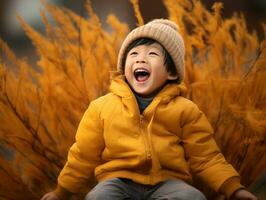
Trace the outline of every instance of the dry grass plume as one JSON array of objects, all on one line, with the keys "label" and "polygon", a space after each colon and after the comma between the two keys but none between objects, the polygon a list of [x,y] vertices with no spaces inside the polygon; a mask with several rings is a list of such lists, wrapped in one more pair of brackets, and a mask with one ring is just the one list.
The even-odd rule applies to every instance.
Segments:
[{"label": "dry grass plume", "polygon": [[[39,57],[36,67],[32,67],[23,59],[17,58],[4,41],[0,40],[1,59],[0,67],[0,199],[39,199],[41,195],[53,188],[56,183],[57,176],[65,161],[68,149],[73,142],[76,129],[82,115],[90,101],[108,92],[109,80],[109,71],[116,69],[117,54],[120,46],[128,31],[128,25],[123,23],[112,14],[108,16],[107,21],[112,28],[112,32],[107,32],[102,28],[100,20],[93,10],[88,1],[84,7],[90,17],[84,18],[65,8],[60,8],[50,4],[45,4],[46,10],[56,22],[55,26],[49,23],[44,12],[40,13],[46,29],[45,35],[37,32],[20,17],[20,21],[27,35],[31,40]],[[200,1],[166,0],[164,2],[169,14],[169,18],[179,24],[186,46],[186,83],[189,89],[188,97],[198,104],[208,117],[215,130],[215,137],[225,156],[241,174],[243,183],[247,186],[251,185],[262,173],[266,168],[265,140],[266,124],[266,43],[258,40],[256,32],[248,32],[243,14],[236,14],[227,20],[221,17],[222,4],[214,3],[212,11],[208,11]],[[131,0],[139,26],[144,23],[139,9],[137,0]],[[266,34],[266,24],[262,25]]]}]

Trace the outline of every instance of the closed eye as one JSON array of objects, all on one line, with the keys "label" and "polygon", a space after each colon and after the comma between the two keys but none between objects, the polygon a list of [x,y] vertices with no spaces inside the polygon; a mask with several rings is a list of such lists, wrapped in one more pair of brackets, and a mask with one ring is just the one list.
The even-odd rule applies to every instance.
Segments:
[{"label": "closed eye", "polygon": [[155,52],[151,52],[148,54],[152,55],[156,55],[159,56],[159,54]]},{"label": "closed eye", "polygon": [[137,52],[133,51],[132,53],[131,51],[129,55],[137,55]]}]

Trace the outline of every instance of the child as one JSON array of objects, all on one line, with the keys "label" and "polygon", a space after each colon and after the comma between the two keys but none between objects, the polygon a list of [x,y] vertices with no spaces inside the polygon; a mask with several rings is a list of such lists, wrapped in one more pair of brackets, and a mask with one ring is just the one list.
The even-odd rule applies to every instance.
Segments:
[{"label": "child", "polygon": [[221,193],[232,199],[256,200],[255,196],[245,190],[241,184],[239,175],[230,164],[225,161],[212,136],[212,128],[204,115],[193,102],[181,96],[185,91],[185,87],[182,82],[184,77],[184,61],[185,47],[177,26],[173,22],[163,19],[157,19],[137,28],[130,32],[123,43],[118,56],[118,70],[111,82],[110,93],[91,102],[80,123],[76,137],[76,141],[69,151],[68,160],[59,176],[57,189],[45,195],[41,200],[53,200],[66,199],[73,193],[78,193],[82,187],[88,184],[88,181],[94,174],[99,182],[88,194],[85,199],[91,200],[154,199],[205,200],[206,198],[200,191],[191,186],[191,170],[216,191]]}]

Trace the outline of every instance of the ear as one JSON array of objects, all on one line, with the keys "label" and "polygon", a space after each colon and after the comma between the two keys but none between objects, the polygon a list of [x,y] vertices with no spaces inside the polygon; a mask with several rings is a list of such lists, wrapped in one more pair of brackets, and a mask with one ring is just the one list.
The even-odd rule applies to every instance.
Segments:
[{"label": "ear", "polygon": [[172,75],[168,74],[168,80],[174,80],[178,79],[178,75]]}]

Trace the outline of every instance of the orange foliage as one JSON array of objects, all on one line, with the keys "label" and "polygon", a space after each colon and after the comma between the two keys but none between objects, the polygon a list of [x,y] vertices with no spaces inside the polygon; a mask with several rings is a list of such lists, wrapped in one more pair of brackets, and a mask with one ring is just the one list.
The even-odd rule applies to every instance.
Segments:
[{"label": "orange foliage", "polygon": [[[56,183],[57,176],[65,161],[68,149],[73,142],[76,129],[82,115],[90,101],[108,92],[109,80],[109,72],[116,69],[117,54],[120,46],[128,31],[128,25],[122,23],[112,14],[106,19],[112,28],[112,32],[107,32],[102,29],[100,21],[88,2],[84,6],[90,18],[86,19],[65,8],[59,8],[47,3],[45,8],[52,16],[57,25],[51,25],[42,11],[41,15],[47,32],[43,35],[36,31],[20,18],[21,23],[26,33],[33,43],[39,56],[39,60],[34,69],[26,61],[15,56],[4,41],[0,40],[1,57],[0,70],[0,199],[37,199],[47,191],[51,190]],[[236,168],[242,175],[243,182],[247,187],[254,182],[266,168],[265,140],[266,120],[266,69],[266,42],[262,43],[261,48],[256,33],[248,33],[243,15],[235,15],[228,19],[222,19],[220,12],[222,8],[221,3],[214,3],[212,12],[204,8],[200,1],[166,0],[164,2],[169,14],[169,18],[179,24],[186,46],[186,83],[189,89],[188,98],[192,99],[207,115],[215,130],[215,137],[225,156]],[[131,0],[139,25],[144,23],[139,9],[137,0]],[[266,35],[266,24],[264,30]]]}]

